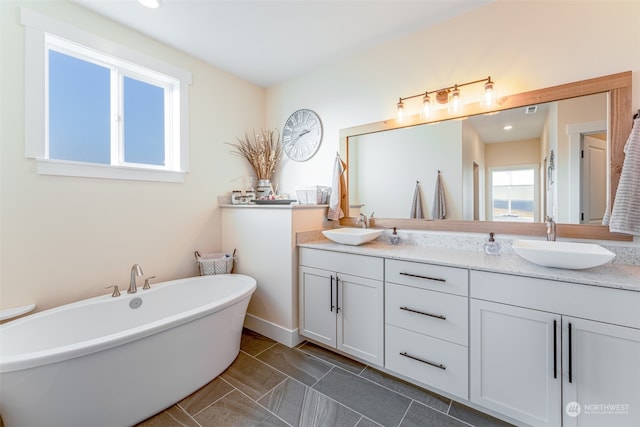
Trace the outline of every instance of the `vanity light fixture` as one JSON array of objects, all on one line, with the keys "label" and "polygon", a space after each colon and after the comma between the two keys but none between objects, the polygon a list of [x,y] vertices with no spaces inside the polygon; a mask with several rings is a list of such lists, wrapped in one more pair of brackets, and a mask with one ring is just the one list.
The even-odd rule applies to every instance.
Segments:
[{"label": "vanity light fixture", "polygon": [[427,91],[425,94],[423,98],[423,113],[424,117],[429,117],[431,110],[431,100]]},{"label": "vanity light fixture", "polygon": [[433,91],[426,91],[419,94],[399,98],[399,102],[397,104],[398,120],[402,121],[406,115],[404,101],[415,98],[422,97],[423,105],[422,113],[424,117],[428,117],[433,109],[438,104],[447,104],[450,114],[459,114],[463,108],[462,94],[460,88],[466,86],[482,83],[484,83],[484,92],[482,105],[488,107],[493,105],[494,97],[494,83],[490,76],[486,78],[474,81],[458,84]]},{"label": "vanity light fixture", "polygon": [[160,1],[158,0],[138,0],[139,3],[144,6],[148,8],[155,9],[159,7],[160,5]]},{"label": "vanity light fixture", "polygon": [[462,103],[460,91],[457,85],[454,85],[454,88],[450,93],[449,108],[451,113],[456,114],[461,112],[462,110]]},{"label": "vanity light fixture", "polygon": [[494,84],[491,80],[490,76],[484,86],[485,93],[484,91],[484,106],[489,107],[493,106],[494,90]]},{"label": "vanity light fixture", "polygon": [[402,99],[401,97],[397,105],[397,109],[398,121],[403,121],[404,117],[404,104]]}]

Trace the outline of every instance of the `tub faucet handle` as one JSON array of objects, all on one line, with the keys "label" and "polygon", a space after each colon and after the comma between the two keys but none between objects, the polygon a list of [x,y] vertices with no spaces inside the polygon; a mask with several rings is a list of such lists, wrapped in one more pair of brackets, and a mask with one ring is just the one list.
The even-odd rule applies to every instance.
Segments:
[{"label": "tub faucet handle", "polygon": [[113,288],[113,292],[111,296],[113,297],[117,297],[121,295],[120,293],[117,285],[111,285],[113,286],[108,286],[104,288],[107,289]]},{"label": "tub faucet handle", "polygon": [[146,278],[143,286],[143,290],[151,289],[150,288],[149,280],[152,279],[156,278],[156,276],[151,276],[147,278]]}]

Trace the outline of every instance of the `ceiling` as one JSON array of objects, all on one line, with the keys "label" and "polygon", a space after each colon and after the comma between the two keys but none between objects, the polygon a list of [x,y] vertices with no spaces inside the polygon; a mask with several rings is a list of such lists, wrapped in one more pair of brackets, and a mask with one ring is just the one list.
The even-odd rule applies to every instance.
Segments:
[{"label": "ceiling", "polygon": [[[467,119],[472,125],[478,134],[481,140],[486,144],[528,140],[540,138],[542,134],[548,113],[549,103],[541,104],[504,110],[494,114],[472,116]],[[509,129],[504,129],[507,125],[512,127]]]},{"label": "ceiling", "polygon": [[156,9],[147,9],[134,0],[72,0],[76,3],[187,53],[230,73],[263,87],[273,86],[322,66],[462,14],[491,2],[492,0],[282,0],[160,0],[161,6]]}]

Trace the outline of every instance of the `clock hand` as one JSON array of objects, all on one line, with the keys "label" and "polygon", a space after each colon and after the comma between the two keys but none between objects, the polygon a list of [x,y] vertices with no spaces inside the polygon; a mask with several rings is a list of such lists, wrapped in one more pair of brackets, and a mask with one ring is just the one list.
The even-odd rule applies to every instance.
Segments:
[{"label": "clock hand", "polygon": [[291,141],[291,143],[292,145],[296,143],[301,137],[310,132],[310,130],[304,130],[295,138]]}]

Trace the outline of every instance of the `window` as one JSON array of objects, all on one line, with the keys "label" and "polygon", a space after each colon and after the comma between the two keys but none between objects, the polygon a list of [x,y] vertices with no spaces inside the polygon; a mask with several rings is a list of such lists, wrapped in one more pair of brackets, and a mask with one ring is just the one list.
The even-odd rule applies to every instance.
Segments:
[{"label": "window", "polygon": [[39,173],[47,174],[161,181],[182,182],[188,167],[188,144],[187,95],[191,77],[189,73],[78,30],[34,12],[22,8],[22,21],[26,28],[26,107],[26,156],[37,159]]},{"label": "window", "polygon": [[525,167],[523,168],[513,168],[497,170],[491,170],[490,177],[491,217],[492,221],[508,221],[533,222],[535,217],[536,207],[536,169],[533,167]]}]

